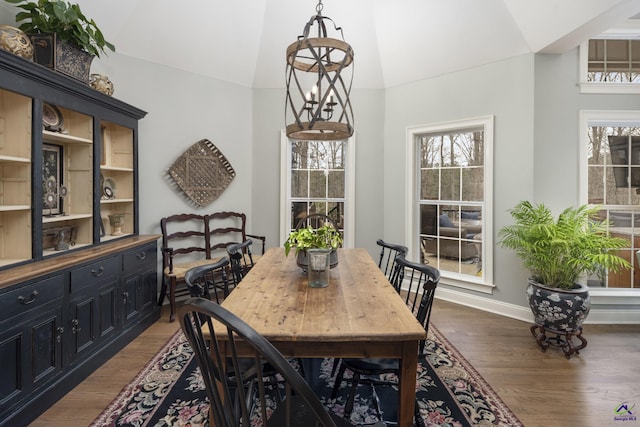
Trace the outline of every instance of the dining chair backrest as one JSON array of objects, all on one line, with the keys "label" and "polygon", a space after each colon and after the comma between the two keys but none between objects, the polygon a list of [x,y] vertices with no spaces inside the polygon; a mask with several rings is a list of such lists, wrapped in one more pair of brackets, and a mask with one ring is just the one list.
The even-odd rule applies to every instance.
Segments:
[{"label": "dining chair backrest", "polygon": [[[202,375],[211,407],[211,415],[216,427],[260,425],[267,426],[348,426],[346,420],[330,415],[304,379],[287,360],[269,341],[241,319],[223,307],[204,298],[190,298],[179,310],[179,320],[183,331],[192,348]],[[262,370],[265,365],[279,374],[277,383],[270,382],[271,374],[263,375]],[[232,380],[220,381],[228,368],[237,373]],[[243,366],[258,370],[255,374],[242,372]],[[247,353],[238,354],[239,341]],[[253,383],[248,387],[245,380],[251,376]],[[245,363],[249,354],[255,363]]]},{"label": "dining chair backrest", "polygon": [[[392,284],[396,290],[405,300],[405,302],[414,314],[419,322],[423,325],[425,332],[428,332],[430,317],[436,289],[440,279],[440,274],[439,270],[429,265],[409,261],[402,257],[396,257],[397,268],[392,279]],[[419,348],[421,354],[424,348],[424,341],[421,341]]]},{"label": "dining chair backrest", "polygon": [[396,261],[396,257],[400,256],[405,257],[408,251],[407,247],[400,245],[388,243],[379,238],[376,243],[381,249],[378,266],[385,275],[391,281],[395,269],[397,265]]},{"label": "dining chair backrest", "polygon": [[231,279],[228,273],[230,261],[226,256],[213,263],[191,268],[185,274],[185,281],[191,297],[201,297],[215,301],[219,304],[227,297],[236,284],[232,277]]},{"label": "dining chair backrest", "polygon": [[310,214],[300,219],[297,223],[295,229],[298,230],[310,226],[314,228],[318,228],[325,225],[330,225],[337,230],[339,230],[339,227],[335,220],[329,216],[324,214]]},{"label": "dining chair backrest", "polygon": [[251,269],[255,264],[251,250],[252,240],[248,239],[243,242],[227,246],[227,251],[229,256],[231,272],[232,272],[235,283],[238,284]]}]

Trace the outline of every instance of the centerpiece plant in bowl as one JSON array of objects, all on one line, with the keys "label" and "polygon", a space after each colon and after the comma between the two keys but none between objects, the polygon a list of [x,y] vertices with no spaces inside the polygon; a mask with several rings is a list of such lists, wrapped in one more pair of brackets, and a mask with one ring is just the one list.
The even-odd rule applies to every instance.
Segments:
[{"label": "centerpiece plant in bowl", "polygon": [[[585,347],[586,343],[580,336],[582,324],[590,311],[589,290],[583,280],[595,274],[602,277],[606,274],[630,267],[630,263],[617,254],[617,250],[631,245],[627,240],[611,236],[608,231],[608,222],[598,216],[600,209],[596,206],[583,205],[565,209],[556,219],[545,205],[523,201],[509,211],[515,223],[505,226],[499,232],[500,246],[514,250],[524,266],[530,273],[527,290],[528,301],[536,323],[531,329],[543,351],[549,346],[544,341],[544,331],[565,335],[570,339],[571,335],[579,336]],[[536,329],[541,330],[542,338]]]},{"label": "centerpiece plant in bowl", "polygon": [[295,252],[297,257],[297,264],[305,270],[308,264],[306,254],[307,249],[331,249],[330,262],[331,268],[336,267],[338,260],[336,251],[342,244],[343,240],[339,231],[330,224],[326,224],[316,228],[310,225],[306,227],[302,227],[291,232],[284,244],[285,255],[288,256],[292,248],[295,248]]},{"label": "centerpiece plant in bowl", "polygon": [[83,13],[78,4],[72,4],[64,0],[4,0],[15,5],[22,10],[16,14],[16,22],[20,24],[18,28],[30,36],[34,45],[34,61],[82,81],[88,83],[91,62],[94,56],[99,56],[107,50],[115,51],[115,46],[107,41],[93,19],[87,18]]}]

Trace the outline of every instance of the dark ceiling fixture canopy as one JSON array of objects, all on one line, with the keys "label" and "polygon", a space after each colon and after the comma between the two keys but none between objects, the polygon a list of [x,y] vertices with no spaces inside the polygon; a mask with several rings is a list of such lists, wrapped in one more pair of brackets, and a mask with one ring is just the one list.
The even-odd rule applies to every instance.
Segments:
[{"label": "dark ceiling fixture canopy", "polygon": [[[353,136],[353,113],[349,97],[353,78],[353,48],[344,39],[341,27],[337,27],[331,19],[322,15],[322,0],[318,1],[315,14],[306,24],[302,35],[287,48],[286,84],[287,88],[285,111],[286,133],[289,138],[300,140],[341,140]],[[326,20],[330,22],[330,27],[341,39],[328,37]]]}]

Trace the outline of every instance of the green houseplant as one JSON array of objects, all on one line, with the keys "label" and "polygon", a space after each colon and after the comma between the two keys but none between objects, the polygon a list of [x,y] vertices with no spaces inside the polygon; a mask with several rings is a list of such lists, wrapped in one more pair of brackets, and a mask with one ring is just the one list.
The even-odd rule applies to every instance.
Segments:
[{"label": "green houseplant", "polygon": [[72,4],[64,0],[39,0],[35,1],[19,0],[4,0],[13,4],[22,10],[16,14],[16,22],[20,23],[19,29],[28,34],[32,41],[34,47],[33,58],[35,62],[53,69],[59,72],[88,84],[91,64],[93,58],[108,50],[115,51],[115,46],[106,40],[102,32],[97,26],[94,20],[86,17],[77,4]]},{"label": "green houseplant", "polygon": [[510,213],[515,221],[513,225],[503,227],[499,233],[501,246],[514,250],[534,279],[540,283],[552,288],[573,289],[580,277],[609,270],[616,271],[622,268],[630,268],[629,263],[615,254],[615,249],[627,247],[630,243],[623,239],[610,236],[607,232],[607,223],[597,219],[598,207],[580,206],[576,208],[571,207],[566,209],[555,219],[548,208],[542,204],[534,205],[527,201],[521,201]]},{"label": "green houseplant", "polygon": [[333,269],[337,263],[337,255],[335,251],[343,242],[342,237],[339,231],[331,225],[326,224],[314,229],[311,225],[297,229],[291,232],[284,244],[285,255],[288,256],[292,248],[295,247],[295,251],[297,258],[297,262],[300,267],[306,268],[307,262],[305,253],[307,249],[332,249],[330,264]]},{"label": "green houseplant", "polygon": [[[578,280],[594,274],[602,275],[631,267],[627,261],[616,254],[617,249],[629,246],[629,242],[621,238],[612,237],[607,230],[608,222],[598,218],[599,207],[584,205],[566,208],[556,219],[545,205],[523,201],[509,211],[515,223],[505,226],[499,231],[500,245],[515,252],[531,275],[529,279],[526,293],[535,321],[531,331],[543,351],[551,344],[561,346],[566,357],[586,346],[586,341],[582,336],[582,325],[590,310],[589,288]],[[571,341],[573,335],[582,342],[578,347],[574,347]],[[555,338],[549,339],[544,335],[547,331],[557,334]]]},{"label": "green houseplant", "polygon": [[106,40],[102,32],[97,26],[94,20],[86,17],[82,12],[79,5],[62,0],[39,0],[35,1],[17,0],[4,0],[23,10],[16,15],[16,22],[22,22],[19,27],[23,31],[28,34],[56,34],[61,41],[74,44],[81,49],[98,57],[108,49],[115,52],[115,46]]}]

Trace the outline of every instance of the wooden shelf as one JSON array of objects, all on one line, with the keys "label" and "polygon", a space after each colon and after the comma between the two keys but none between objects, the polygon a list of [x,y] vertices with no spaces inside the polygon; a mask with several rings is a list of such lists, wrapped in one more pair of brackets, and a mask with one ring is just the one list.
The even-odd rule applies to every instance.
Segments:
[{"label": "wooden shelf", "polygon": [[93,142],[91,139],[76,137],[72,135],[69,135],[43,130],[43,140],[49,142],[69,144],[92,144]]},{"label": "wooden shelf", "polygon": [[21,211],[30,210],[32,206],[28,205],[0,205],[0,212],[6,212]]},{"label": "wooden shelf", "polygon": [[76,220],[80,219],[93,218],[93,214],[76,214],[74,215],[69,215],[47,216],[43,217],[43,223],[52,223],[68,221]]},{"label": "wooden shelf", "polygon": [[26,164],[30,164],[32,159],[28,158],[10,156],[0,155],[0,163],[13,163]]}]

